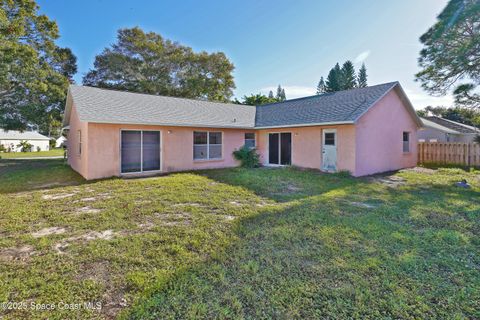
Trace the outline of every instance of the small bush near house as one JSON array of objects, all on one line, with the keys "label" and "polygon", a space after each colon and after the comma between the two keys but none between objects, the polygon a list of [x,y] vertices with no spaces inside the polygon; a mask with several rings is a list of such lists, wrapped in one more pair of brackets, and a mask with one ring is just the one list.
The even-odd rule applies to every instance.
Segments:
[{"label": "small bush near house", "polygon": [[52,149],[56,147],[56,140],[54,139],[50,139],[49,142],[49,148]]},{"label": "small bush near house", "polygon": [[36,148],[37,153],[38,152],[42,151],[41,150],[41,149],[38,145]]},{"label": "small bush near house", "polygon": [[250,148],[244,145],[239,150],[235,150],[233,153],[234,158],[237,160],[241,161],[241,166],[244,167],[251,168],[258,167],[259,165],[259,156],[254,148]]},{"label": "small bush near house", "polygon": [[2,144],[0,144],[0,152],[6,152],[6,147]]},{"label": "small bush near house", "polygon": [[25,141],[22,141],[16,146],[21,148],[21,152],[31,152],[33,145],[28,142],[29,141],[23,140]]},{"label": "small bush near house", "polygon": [[480,143],[480,135],[476,135],[473,141],[477,143]]}]

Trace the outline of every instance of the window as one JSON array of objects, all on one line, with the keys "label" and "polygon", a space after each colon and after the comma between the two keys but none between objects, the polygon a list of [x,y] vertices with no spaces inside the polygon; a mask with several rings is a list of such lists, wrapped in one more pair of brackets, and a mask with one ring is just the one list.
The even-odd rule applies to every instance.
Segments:
[{"label": "window", "polygon": [[335,133],[331,132],[327,133],[325,133],[324,138],[325,141],[324,142],[325,145],[335,145]]},{"label": "window", "polygon": [[245,133],[245,146],[251,149],[255,148],[256,147],[255,134],[256,133]]},{"label": "window", "polygon": [[194,160],[222,159],[222,132],[194,132],[194,144],[193,148]]},{"label": "window", "polygon": [[77,153],[78,151],[78,155],[81,155],[82,151],[82,143],[81,130],[78,130],[77,132],[78,148]]},{"label": "window", "polygon": [[409,137],[409,132],[403,132],[403,152],[410,152]]}]

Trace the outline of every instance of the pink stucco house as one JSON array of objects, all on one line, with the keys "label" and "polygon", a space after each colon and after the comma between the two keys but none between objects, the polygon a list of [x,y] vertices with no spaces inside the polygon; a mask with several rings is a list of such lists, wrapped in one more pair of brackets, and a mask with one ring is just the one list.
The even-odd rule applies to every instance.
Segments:
[{"label": "pink stucco house", "polygon": [[69,165],[87,179],[94,179],[116,176],[213,168],[232,167],[240,164],[232,157],[232,152],[244,145],[255,146],[260,154],[262,164],[268,166],[291,165],[330,172],[346,170],[355,176],[361,176],[415,166],[417,161],[417,131],[422,125],[406,95],[398,82],[373,86],[289,100],[257,107],[124,92],[83,86],[70,86],[68,93],[64,122],[69,130],[68,137]]}]

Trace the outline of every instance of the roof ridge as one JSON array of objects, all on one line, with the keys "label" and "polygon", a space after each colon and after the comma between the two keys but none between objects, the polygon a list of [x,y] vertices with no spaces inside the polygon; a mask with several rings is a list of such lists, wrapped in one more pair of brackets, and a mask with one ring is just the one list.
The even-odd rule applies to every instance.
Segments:
[{"label": "roof ridge", "polygon": [[341,90],[333,92],[328,92],[320,94],[311,95],[311,96],[302,97],[291,99],[283,100],[285,101],[273,102],[269,103],[257,106],[257,107],[261,107],[276,104],[281,104],[287,102],[296,101],[300,100],[316,98],[328,95],[330,95],[338,93],[350,91],[361,90],[376,87],[385,85],[390,84],[399,84],[399,82],[397,81],[391,81],[393,82],[388,82],[374,85],[360,88],[356,88]]}]

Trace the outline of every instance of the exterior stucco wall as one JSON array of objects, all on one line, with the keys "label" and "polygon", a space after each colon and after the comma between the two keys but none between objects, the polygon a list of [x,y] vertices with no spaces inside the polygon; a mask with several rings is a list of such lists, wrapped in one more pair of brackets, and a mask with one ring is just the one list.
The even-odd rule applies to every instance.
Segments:
[{"label": "exterior stucco wall", "polygon": [[[72,107],[69,124],[70,128],[68,132],[67,140],[68,160],[69,165],[76,171],[84,177],[88,179],[89,178],[88,171],[88,123],[80,121],[74,105]],[[82,145],[82,151],[79,155],[78,148],[78,131],[82,132],[81,133]]]},{"label": "exterior stucco wall", "polygon": [[[396,92],[393,90],[386,95],[374,106],[361,117],[357,123],[356,130],[356,170],[355,175],[359,176],[401,169],[401,168],[414,167],[417,163],[417,127],[414,121]],[[410,152],[406,153],[403,152],[403,132],[410,132]]]},{"label": "exterior stucco wall", "polygon": [[[121,158],[120,153],[120,138],[121,130],[157,130],[161,131],[161,166],[163,172],[170,172],[190,170],[230,167],[240,165],[233,157],[232,152],[244,145],[244,132],[255,132],[251,130],[199,128],[131,125],[88,123],[88,130],[89,138],[88,145],[88,174],[84,176],[88,179],[94,179],[120,175]],[[222,160],[193,160],[193,131],[218,131],[222,132]]]},{"label": "exterior stucco wall", "polygon": [[322,129],[337,129],[337,170],[346,170],[354,174],[355,170],[355,125],[339,125],[337,126],[321,126],[272,129],[263,129],[257,131],[257,143],[261,164],[268,164],[268,141],[269,133],[282,132],[292,132],[292,165],[307,168],[321,169],[322,165]]}]

